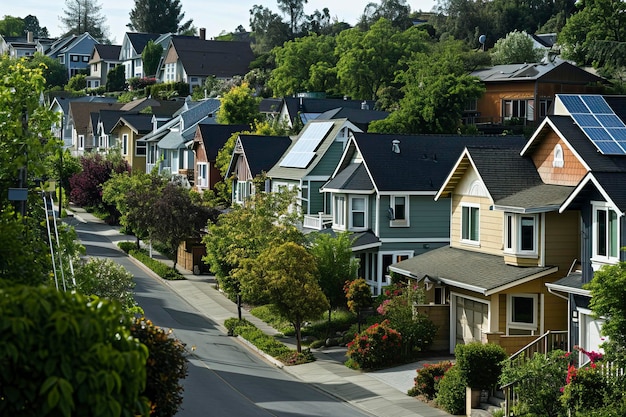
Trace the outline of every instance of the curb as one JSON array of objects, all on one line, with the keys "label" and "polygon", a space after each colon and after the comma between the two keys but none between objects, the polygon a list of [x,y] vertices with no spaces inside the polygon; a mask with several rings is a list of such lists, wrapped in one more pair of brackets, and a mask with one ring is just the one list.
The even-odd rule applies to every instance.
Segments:
[{"label": "curb", "polygon": [[239,335],[235,337],[244,344],[250,349],[256,352],[270,362],[280,369],[283,369],[285,365],[277,359],[266,353],[260,349],[244,338]]}]

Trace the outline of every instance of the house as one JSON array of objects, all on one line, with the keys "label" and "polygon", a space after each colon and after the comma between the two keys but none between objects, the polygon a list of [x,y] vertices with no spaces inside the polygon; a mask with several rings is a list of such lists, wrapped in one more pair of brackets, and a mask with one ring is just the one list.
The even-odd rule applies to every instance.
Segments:
[{"label": "house", "polygon": [[45,51],[41,51],[51,58],[56,59],[67,68],[68,78],[87,71],[89,66],[89,62],[95,45],[100,43],[87,32],[81,35],[71,35],[61,39],[49,45],[41,44],[40,48],[45,48]]},{"label": "house", "polygon": [[91,117],[92,123],[95,123],[95,128],[91,127],[94,133],[94,146],[96,151],[101,152],[105,152],[113,148],[119,147],[120,143],[119,138],[113,130],[121,116],[127,112],[122,108],[114,110],[109,110],[105,109],[93,112]]},{"label": "house", "polygon": [[500,133],[515,126],[527,126],[534,129],[549,112],[556,94],[578,93],[599,93],[602,89],[604,79],[566,61],[556,59],[552,62],[503,65],[497,65],[489,68],[473,71],[470,75],[478,77],[486,89],[483,96],[467,105],[463,117],[464,124],[471,124],[488,133]]},{"label": "house", "polygon": [[190,85],[190,93],[194,86],[203,86],[208,76],[223,80],[229,80],[236,76],[243,76],[249,72],[250,64],[254,58],[249,42],[205,40],[202,30],[200,38],[184,37],[173,36],[165,50],[163,64],[157,74],[157,79],[161,82],[184,82]]},{"label": "house", "polygon": [[125,76],[127,80],[131,78],[144,76],[143,67],[142,52],[149,41],[154,41],[162,35],[155,33],[125,32],[120,51],[119,60],[125,69]]},{"label": "house", "polygon": [[314,120],[307,123],[278,162],[266,174],[271,180],[272,191],[277,191],[284,187],[298,190],[298,204],[301,213],[304,217],[303,226],[305,230],[320,230],[331,222],[328,206],[329,202],[324,200],[326,195],[320,193],[320,189],[330,178],[342,155],[347,143],[351,131],[362,132],[357,126],[345,119],[334,120]]},{"label": "house", "polygon": [[447,339],[449,351],[453,352],[456,345],[474,341],[496,343],[512,354],[548,331],[562,331],[566,329],[566,304],[563,299],[550,293],[545,284],[555,281],[564,276],[579,253],[579,213],[574,211],[565,215],[558,211],[574,187],[550,181],[541,172],[545,159],[545,152],[536,151],[520,156],[521,148],[499,149],[467,147],[463,152],[437,193],[434,200],[450,197],[450,244],[391,266],[391,271],[424,284],[429,302],[433,303],[422,308],[428,315],[430,310],[445,310],[449,324],[448,335],[438,335]]},{"label": "house", "polygon": [[170,120],[159,126],[155,124],[153,130],[140,140],[146,142],[147,154],[146,170],[150,172],[156,167],[159,172],[164,172],[183,177],[186,183],[189,177],[193,183],[194,155],[192,148],[198,123],[216,123],[215,119],[220,106],[220,99],[209,99],[196,102],[187,99]]},{"label": "house", "polygon": [[53,40],[45,38],[37,39],[33,37],[33,32],[29,31],[25,36],[8,36],[0,35],[0,55],[7,55],[11,58],[18,59],[20,58],[33,56],[37,50],[37,42],[50,42]]},{"label": "house", "polygon": [[126,113],[121,115],[116,123],[111,130],[111,134],[119,138],[119,146],[121,151],[121,155],[129,164],[133,172],[146,172],[147,142],[138,140],[152,131],[153,123],[153,116],[149,114]]},{"label": "house", "polygon": [[359,276],[364,278],[372,288],[373,295],[381,294],[382,287],[389,284],[388,267],[400,261],[448,244],[450,240],[450,201],[445,199],[434,200],[435,195],[465,146],[487,145],[507,148],[517,145],[520,149],[524,142],[521,137],[505,137],[445,135],[412,135],[372,134],[353,132],[330,180],[319,190],[325,194],[326,204],[324,214],[331,214],[331,228],[322,231],[330,233],[344,231],[353,232],[353,253],[360,261]]},{"label": "house", "polygon": [[96,44],[89,59],[89,74],[86,79],[88,89],[95,88],[106,85],[108,72],[119,64],[120,64],[119,55],[120,57],[121,46],[115,45]]},{"label": "house", "polygon": [[[347,118],[354,123],[358,123],[360,128],[365,131],[364,127],[372,121],[385,118],[388,114],[385,112],[375,111],[375,101],[352,100],[347,98],[339,99],[330,99],[303,94],[298,97],[287,97],[282,99],[270,98],[262,100],[260,104],[260,111],[270,119],[283,121],[291,128],[298,125],[305,125],[308,121],[313,120],[330,111],[335,111],[324,116],[327,118]],[[343,114],[337,114],[343,111]],[[352,109],[348,113],[348,109]],[[359,110],[363,112],[359,114]]]},{"label": "house", "polygon": [[599,351],[602,339],[600,334],[603,318],[594,318],[589,307],[591,295],[584,285],[592,280],[594,273],[604,265],[610,265],[626,260],[626,256],[622,248],[626,245],[625,224],[626,202],[626,134],[626,96],[575,95],[557,95],[554,108],[554,116],[548,116],[533,135],[522,153],[543,155],[539,171],[546,181],[567,184],[575,188],[559,208],[561,214],[580,213],[580,223],[577,229],[580,241],[580,250],[577,259],[558,281],[546,284],[550,292],[566,299],[568,304],[568,341],[570,350],[577,345],[588,351]]},{"label": "house", "polygon": [[97,132],[97,113],[101,110],[117,110],[121,108],[121,104],[113,102],[70,101],[69,104],[67,123],[68,128],[71,132],[71,147],[73,155],[80,155],[95,148],[97,144],[94,139],[94,136]]},{"label": "house", "polygon": [[[291,144],[292,140],[287,136],[239,135],[236,142],[232,157],[227,170],[227,178],[233,178],[232,189],[232,203],[242,205],[256,193],[257,189],[254,182],[258,180],[274,166]],[[264,191],[271,191],[266,181]]]},{"label": "house", "polygon": [[212,123],[198,123],[192,147],[195,157],[195,161],[194,165],[196,170],[192,183],[197,191],[212,190],[216,183],[223,180],[220,170],[216,166],[216,162],[218,153],[224,146],[228,140],[234,133],[249,130],[249,125],[224,125]]}]

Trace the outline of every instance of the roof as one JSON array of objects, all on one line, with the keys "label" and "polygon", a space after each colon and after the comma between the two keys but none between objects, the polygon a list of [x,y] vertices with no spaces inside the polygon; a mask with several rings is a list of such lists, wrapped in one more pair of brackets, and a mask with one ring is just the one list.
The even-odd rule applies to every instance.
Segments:
[{"label": "roof", "polygon": [[108,109],[111,110],[116,110],[120,108],[122,104],[112,103],[89,102],[73,101],[75,102],[70,102],[69,113],[73,121],[75,130],[79,134],[85,134],[87,133],[90,120],[90,113]]},{"label": "roof", "polygon": [[560,208],[561,213],[572,206],[579,207],[581,203],[587,205],[590,199],[597,199],[596,195],[599,192],[606,201],[623,213],[626,213],[626,188],[624,184],[626,177],[623,172],[589,172],[579,183]]},{"label": "roof", "polygon": [[150,40],[154,41],[162,35],[155,33],[128,32],[127,31],[126,35],[133,48],[138,55],[141,55],[145,47]]},{"label": "roof", "polygon": [[120,118],[125,112],[120,109],[118,110],[108,110],[104,109],[99,111],[99,121],[102,125],[105,134],[109,134],[113,129],[118,122]]},{"label": "roof", "polygon": [[373,192],[374,190],[374,186],[363,163],[351,164],[341,171],[331,180],[324,185],[324,191],[340,190],[360,192],[358,191]]},{"label": "roof", "polygon": [[462,288],[485,295],[490,295],[534,279],[556,272],[558,268],[549,266],[543,267],[519,267],[505,264],[504,257],[500,256],[465,250],[445,246],[440,248],[433,249],[409,259],[400,262],[390,266],[390,270],[420,280],[426,277],[434,281],[439,281],[447,285]]},{"label": "roof", "polygon": [[146,134],[152,131],[152,115],[148,114],[127,113],[120,116],[119,122],[123,122],[127,125],[138,134]]},{"label": "roof", "polygon": [[62,109],[65,114],[67,114],[69,110],[69,102],[90,102],[113,103],[117,103],[117,99],[110,97],[91,96],[75,97],[67,97],[57,96],[52,100],[51,107],[56,102]]},{"label": "roof", "polygon": [[120,45],[97,44],[93,46],[98,54],[101,60],[106,61],[118,61],[121,49]]},{"label": "roof", "polygon": [[[466,146],[480,147],[490,147],[521,149],[526,140],[521,136],[474,136],[452,135],[410,135],[376,134],[354,132],[351,142],[362,157],[367,173],[378,192],[428,192],[434,195],[439,189]],[[349,163],[350,156],[345,154],[342,163],[335,175]],[[392,143],[394,139],[398,141],[399,153],[392,152]]]},{"label": "roof", "polygon": [[238,140],[241,145],[252,176],[256,176],[264,172],[268,172],[270,169],[279,159],[287,149],[291,143],[291,139],[287,136],[272,136],[250,135],[240,135]]},{"label": "roof", "polygon": [[254,56],[249,43],[247,42],[204,40],[197,38],[189,38],[173,37],[171,41],[170,47],[174,48],[185,71],[188,76],[215,76],[219,78],[230,78],[236,75],[245,75],[249,70],[250,64],[253,60]]},{"label": "roof", "polygon": [[248,130],[251,126],[241,124],[227,125],[200,123],[197,127],[196,136],[202,140],[208,161],[215,161],[219,151],[224,145],[233,133]]},{"label": "roof", "polygon": [[287,111],[292,121],[296,118],[299,113],[306,114],[304,113],[319,115],[327,111],[339,108],[349,108],[361,110],[364,105],[369,109],[375,109],[375,101],[367,100],[337,99],[316,98],[304,97],[287,97],[283,99],[283,104],[287,109]]},{"label": "roof", "polygon": [[559,61],[553,62],[498,65],[488,68],[473,71],[470,75],[478,77],[483,82],[518,82],[535,81],[539,80],[547,82],[563,83],[566,81],[570,83],[583,84],[606,81],[601,77],[597,76],[566,61]]},{"label": "roof", "polygon": [[[350,233],[350,237],[352,240],[352,244],[351,248],[353,252],[369,249],[373,247],[378,247],[382,245],[382,243],[378,237],[374,233],[370,231],[366,231],[362,232],[354,232]],[[325,228],[317,233],[327,234],[333,237],[337,237],[337,233],[331,228]]]},{"label": "roof", "polygon": [[580,271],[575,271],[560,279],[552,283],[546,283],[546,286],[550,289],[555,290],[561,292],[582,295],[590,296],[590,291],[583,289],[582,274]]},{"label": "roof", "polygon": [[329,110],[320,114],[316,119],[317,120],[346,119],[353,123],[363,131],[367,131],[367,128],[372,121],[385,119],[389,114],[389,112],[375,110],[359,109],[344,107],[340,107],[338,108]]}]

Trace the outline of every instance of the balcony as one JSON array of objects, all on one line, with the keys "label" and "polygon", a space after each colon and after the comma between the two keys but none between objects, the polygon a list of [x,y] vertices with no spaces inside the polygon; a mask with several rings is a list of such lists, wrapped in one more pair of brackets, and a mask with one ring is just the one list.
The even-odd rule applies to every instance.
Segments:
[{"label": "balcony", "polygon": [[320,212],[316,215],[304,215],[303,224],[303,228],[305,228],[317,230],[321,230],[331,225],[332,223],[332,215],[328,214],[324,214],[323,212]]}]

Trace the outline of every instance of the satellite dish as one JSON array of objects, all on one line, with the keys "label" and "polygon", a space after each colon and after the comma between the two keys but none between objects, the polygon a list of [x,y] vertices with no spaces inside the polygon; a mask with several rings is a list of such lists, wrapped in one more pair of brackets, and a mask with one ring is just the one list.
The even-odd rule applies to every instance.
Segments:
[{"label": "satellite dish", "polygon": [[478,41],[479,39],[479,43],[484,45],[486,40],[486,35],[482,34],[481,36],[480,34]]}]

